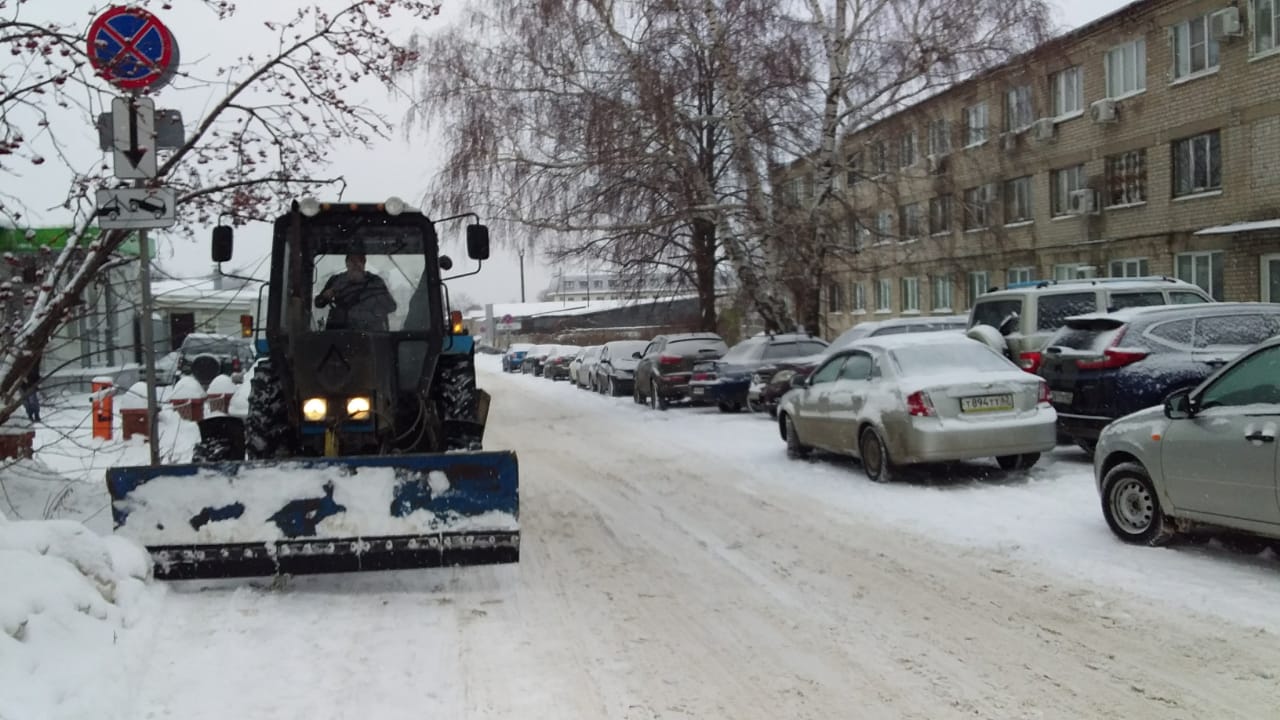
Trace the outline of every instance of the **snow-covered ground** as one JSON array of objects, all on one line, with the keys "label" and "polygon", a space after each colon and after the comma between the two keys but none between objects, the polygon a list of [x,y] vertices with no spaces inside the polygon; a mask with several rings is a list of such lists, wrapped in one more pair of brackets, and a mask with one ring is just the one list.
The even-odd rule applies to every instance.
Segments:
[{"label": "snow-covered ground", "polygon": [[[101,621],[119,635],[110,681],[84,680],[77,697],[98,698],[96,717],[271,718],[780,718],[1268,718],[1280,704],[1280,563],[1270,553],[1242,557],[1214,545],[1140,549],[1116,542],[1101,519],[1089,465],[1078,451],[1062,448],[1025,476],[978,464],[961,466],[946,477],[917,474],[897,485],[867,482],[856,462],[826,457],[802,462],[787,460],[775,428],[761,416],[723,415],[713,409],[651,410],[530,376],[501,375],[496,357],[480,357],[481,383],[494,395],[486,447],[517,449],[521,467],[522,555],[520,565],[297,578],[276,586],[265,580],[169,584]],[[101,463],[145,461],[146,445],[108,446],[44,464],[86,482],[62,511],[87,514],[103,502]],[[80,717],[53,704],[16,710],[0,705],[0,717]],[[44,674],[17,676],[0,661],[0,697],[17,678],[40,685]],[[194,440],[194,427],[174,421],[172,448]]]}]

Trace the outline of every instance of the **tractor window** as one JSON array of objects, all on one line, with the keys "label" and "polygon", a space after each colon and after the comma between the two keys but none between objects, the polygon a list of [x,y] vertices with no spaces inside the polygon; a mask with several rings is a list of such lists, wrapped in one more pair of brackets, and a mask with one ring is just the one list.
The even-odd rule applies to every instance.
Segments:
[{"label": "tractor window", "polygon": [[313,283],[312,324],[315,329],[350,329],[372,331],[407,330],[426,331],[432,324],[431,299],[423,282],[426,278],[424,257],[420,255],[366,255],[362,267],[357,256],[328,254],[315,256]]}]

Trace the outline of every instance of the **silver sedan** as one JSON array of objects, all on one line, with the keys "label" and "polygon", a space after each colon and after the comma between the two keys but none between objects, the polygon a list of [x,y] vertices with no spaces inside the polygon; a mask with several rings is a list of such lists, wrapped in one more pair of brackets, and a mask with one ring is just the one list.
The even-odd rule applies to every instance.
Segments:
[{"label": "silver sedan", "polygon": [[1056,439],[1056,414],[1050,403],[1047,385],[984,345],[961,336],[924,334],[862,339],[836,353],[781,399],[778,425],[790,456],[799,457],[816,448],[861,458],[866,475],[879,483],[892,479],[895,469],[908,464],[962,460],[995,456],[1000,466],[1006,470],[1028,468],[1037,462],[1041,453],[1053,449]]}]

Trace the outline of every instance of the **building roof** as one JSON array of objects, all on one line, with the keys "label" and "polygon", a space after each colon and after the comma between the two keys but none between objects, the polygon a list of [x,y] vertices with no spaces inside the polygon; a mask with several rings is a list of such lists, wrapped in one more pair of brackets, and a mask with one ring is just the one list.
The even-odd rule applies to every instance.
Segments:
[{"label": "building roof", "polygon": [[[589,302],[566,302],[562,301],[525,303],[502,303],[493,305],[493,317],[498,320],[510,314],[513,318],[525,318],[541,316],[575,316],[627,307],[657,305],[695,298],[696,295],[690,294],[660,298],[656,300],[649,298],[631,298],[620,300],[593,300]],[[482,308],[465,313],[466,320],[485,319],[487,312]]]},{"label": "building roof", "polygon": [[258,292],[258,285],[252,282],[239,287],[217,289],[213,278],[196,280],[173,279],[153,281],[152,286],[152,294],[155,302],[166,305],[172,305],[177,303],[192,304],[226,305],[235,304],[253,304],[257,302]]}]

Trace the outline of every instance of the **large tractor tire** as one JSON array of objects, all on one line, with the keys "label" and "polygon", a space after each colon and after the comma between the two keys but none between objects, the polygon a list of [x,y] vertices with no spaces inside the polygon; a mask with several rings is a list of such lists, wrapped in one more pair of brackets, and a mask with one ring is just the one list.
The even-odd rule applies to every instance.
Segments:
[{"label": "large tractor tire", "polygon": [[439,360],[431,393],[442,422],[444,450],[481,450],[484,427],[479,411],[480,394],[477,388],[473,355],[459,354],[442,354]]},{"label": "large tractor tire", "polygon": [[247,456],[252,459],[294,456],[293,437],[288,414],[287,401],[268,357],[257,361],[251,383],[248,412],[245,422],[245,441]]}]

